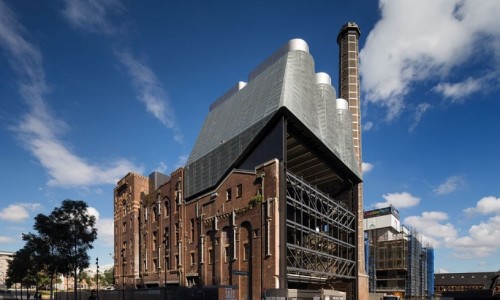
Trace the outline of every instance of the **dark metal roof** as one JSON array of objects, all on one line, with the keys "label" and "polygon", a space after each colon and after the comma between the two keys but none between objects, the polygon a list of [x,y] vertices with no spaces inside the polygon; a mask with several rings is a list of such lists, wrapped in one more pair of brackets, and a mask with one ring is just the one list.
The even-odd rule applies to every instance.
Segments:
[{"label": "dark metal roof", "polygon": [[435,286],[465,286],[470,285],[479,286],[483,286],[488,283],[489,285],[489,279],[497,273],[494,272],[475,272],[471,273],[438,273],[434,275]]}]

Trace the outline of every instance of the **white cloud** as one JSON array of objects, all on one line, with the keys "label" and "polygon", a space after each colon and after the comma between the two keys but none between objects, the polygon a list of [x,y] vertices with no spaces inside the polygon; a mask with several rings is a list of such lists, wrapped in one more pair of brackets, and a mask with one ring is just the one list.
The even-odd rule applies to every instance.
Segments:
[{"label": "white cloud", "polygon": [[500,248],[498,242],[500,239],[500,215],[498,215],[487,219],[489,220],[480,222],[480,224],[471,226],[467,236],[460,237],[450,242],[449,246],[455,248],[455,256],[462,259],[470,259],[489,256]]},{"label": "white cloud", "polygon": [[97,222],[99,220],[100,214],[96,208],[92,207],[88,207],[87,209],[87,213],[90,215],[95,216]]},{"label": "white cloud", "polygon": [[137,96],[146,106],[146,110],[168,128],[174,129],[174,138],[177,142],[181,143],[183,139],[182,135],[176,124],[174,113],[170,106],[170,101],[164,90],[162,85],[154,73],[148,65],[134,57],[127,51],[116,52],[117,58],[125,68],[133,83],[136,89]]},{"label": "white cloud", "polygon": [[362,171],[363,175],[369,172],[374,168],[373,164],[365,162],[363,162],[362,165]]},{"label": "white cloud", "polygon": [[500,214],[500,198],[497,198],[493,196],[489,196],[481,199],[477,202],[476,207],[472,208],[468,208],[464,210],[465,213],[470,214],[476,214],[476,213],[485,215],[488,214]]},{"label": "white cloud", "polygon": [[428,103],[420,103],[417,107],[415,112],[413,122],[409,129],[410,132],[414,130],[418,124],[419,124],[422,117],[427,111],[432,106]]},{"label": "white cloud", "polygon": [[182,167],[184,167],[187,161],[187,159],[190,157],[187,155],[182,155],[178,157],[178,160],[175,166],[176,169]]},{"label": "white cloud", "polygon": [[465,81],[457,83],[450,83],[446,82],[444,83],[440,83],[432,89],[436,92],[442,94],[444,98],[450,99],[451,102],[463,102],[464,98],[475,92],[479,91],[482,87],[482,83],[484,82],[484,78],[479,78],[475,79],[471,78],[467,78]]},{"label": "white cloud", "polygon": [[386,207],[390,205],[394,205],[398,209],[402,208],[411,207],[418,205],[420,201],[420,198],[414,196],[409,193],[405,192],[401,192],[403,193],[389,193],[385,194],[382,196],[385,200],[385,202],[380,202],[375,204],[375,207],[378,208]]},{"label": "white cloud", "polygon": [[101,244],[108,246],[113,246],[114,242],[114,220],[111,218],[101,218],[97,223],[98,235],[98,239]]},{"label": "white cloud", "polygon": [[5,208],[0,211],[0,219],[3,220],[15,222],[22,222],[26,220],[30,217],[30,212],[35,212],[41,209],[41,204],[37,203],[17,203],[15,204],[11,204]]},{"label": "white cloud", "polygon": [[[362,85],[367,101],[387,108],[387,121],[397,117],[405,106],[404,98],[410,91],[413,84],[423,81],[448,81],[458,74],[457,70],[466,62],[472,62],[471,56],[500,60],[500,2],[493,0],[476,1],[472,0],[459,1],[423,0],[417,3],[406,1],[381,0],[379,5],[381,13],[381,18],[369,34],[364,47],[360,52],[360,70]],[[487,80],[474,81],[463,78],[464,84],[455,85],[447,84],[437,84],[435,91],[443,93],[447,97],[458,99],[477,90],[480,84],[488,84]],[[490,63],[491,68],[497,68],[488,70],[480,69],[475,77],[493,80],[486,72],[499,73],[500,63]],[[482,42],[481,47],[477,47],[478,41]]]},{"label": "white cloud", "polygon": [[166,163],[162,161],[161,160],[159,164],[155,169],[155,170],[161,173],[165,174],[167,171],[168,167]]},{"label": "white cloud", "polygon": [[10,237],[4,236],[0,236],[0,243],[3,244],[14,243],[16,240]]},{"label": "white cloud", "polygon": [[[135,88],[138,100],[145,104],[147,112],[152,115],[168,128],[172,129],[174,134],[174,140],[179,143],[183,143],[183,135],[176,123],[173,110],[170,106],[170,101],[162,85],[151,68],[143,61],[141,61],[135,57],[129,51],[121,50],[114,53],[119,62],[123,65]],[[121,1],[117,0],[104,0],[98,1],[94,0],[86,1],[81,1],[65,0],[65,6],[63,10],[63,14],[69,22],[81,30],[99,33],[111,34],[115,32],[117,27],[113,22],[109,20],[109,15],[123,9]]]},{"label": "white cloud", "polygon": [[64,17],[73,25],[78,28],[94,32],[101,33],[110,34],[116,31],[116,29],[107,19],[107,17],[110,13],[122,11],[122,3],[118,0],[88,0],[84,1],[64,0],[65,6],[62,12]]},{"label": "white cloud", "polygon": [[453,192],[458,188],[465,184],[465,180],[464,177],[460,176],[451,176],[443,183],[433,190],[435,194],[440,195],[449,194]]},{"label": "white cloud", "polygon": [[373,125],[373,122],[369,121],[370,122],[366,122],[363,126],[363,130],[366,131],[370,131],[373,127],[374,123]]},{"label": "white cloud", "polygon": [[404,219],[404,223],[410,226],[427,238],[423,240],[431,243],[434,247],[438,247],[441,243],[441,241],[448,241],[454,239],[457,235],[457,231],[453,225],[449,222],[444,224],[442,222],[448,220],[448,215],[443,212],[430,211],[432,212],[423,212],[421,216],[411,216]]},{"label": "white cloud", "polygon": [[125,159],[118,159],[107,164],[92,164],[75,154],[60,140],[59,136],[68,129],[68,125],[63,121],[54,117],[44,101],[44,96],[48,91],[43,64],[43,59],[38,49],[23,37],[24,30],[8,7],[0,1],[0,46],[7,51],[10,63],[19,76],[19,92],[29,106],[30,111],[22,117],[18,125],[13,129],[23,144],[49,173],[48,185],[69,187],[94,185],[103,183],[115,184],[116,180],[131,170],[139,169]]},{"label": "white cloud", "polygon": [[436,273],[442,274],[443,273],[450,273],[447,269],[441,268],[439,268]]},{"label": "white cloud", "polygon": [[96,208],[92,207],[88,207],[87,211],[91,215],[95,216],[96,220],[96,226],[98,233],[98,241],[104,245],[109,246],[113,246],[114,236],[114,220],[111,218],[100,218],[100,213]]}]

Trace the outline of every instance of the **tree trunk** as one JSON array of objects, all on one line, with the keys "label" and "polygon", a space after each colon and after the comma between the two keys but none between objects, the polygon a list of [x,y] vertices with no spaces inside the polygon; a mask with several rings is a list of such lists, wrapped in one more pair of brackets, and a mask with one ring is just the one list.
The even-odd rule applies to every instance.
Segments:
[{"label": "tree trunk", "polygon": [[52,274],[50,278],[50,298],[48,299],[52,300],[53,298],[53,283],[54,275]]}]

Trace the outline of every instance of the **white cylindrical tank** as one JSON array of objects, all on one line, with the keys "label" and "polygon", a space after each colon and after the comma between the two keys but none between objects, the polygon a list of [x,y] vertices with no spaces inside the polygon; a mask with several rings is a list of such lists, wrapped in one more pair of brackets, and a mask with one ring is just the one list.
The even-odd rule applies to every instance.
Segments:
[{"label": "white cylindrical tank", "polygon": [[337,109],[348,110],[349,108],[348,102],[345,99],[341,98],[337,98],[336,101],[336,107]]},{"label": "white cylindrical tank", "polygon": [[315,78],[316,84],[326,84],[331,85],[331,78],[327,73],[323,72],[319,72],[315,74]]}]

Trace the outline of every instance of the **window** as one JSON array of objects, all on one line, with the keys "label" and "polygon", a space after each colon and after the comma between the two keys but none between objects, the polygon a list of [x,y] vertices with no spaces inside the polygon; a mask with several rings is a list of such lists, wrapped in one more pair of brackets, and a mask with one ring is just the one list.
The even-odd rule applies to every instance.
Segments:
[{"label": "window", "polygon": [[195,253],[193,252],[190,253],[190,258],[191,266],[194,266],[195,264]]},{"label": "window", "polygon": [[122,232],[125,233],[127,230],[127,222],[123,222]]},{"label": "window", "polygon": [[229,201],[231,200],[232,196],[231,192],[231,188],[228,188],[226,191],[226,200]]},{"label": "window", "polygon": [[250,257],[250,247],[249,243],[244,243],[243,246],[243,259],[244,261],[248,261]]},{"label": "window", "polygon": [[195,234],[195,220],[193,217],[190,221],[191,228],[190,235],[190,241],[193,242],[194,242]]},{"label": "window", "polygon": [[208,260],[209,264],[213,264],[214,262],[214,253],[212,248],[208,249]]},{"label": "window", "polygon": [[170,268],[170,257],[168,254],[165,258],[165,270],[169,270]]},{"label": "window", "polygon": [[163,242],[165,246],[165,251],[169,246],[169,227],[165,227],[164,232],[164,238]]},{"label": "window", "polygon": [[169,204],[169,200],[166,196],[166,198],[164,198],[164,217],[168,217],[169,215],[169,208],[170,202]]},{"label": "window", "polygon": [[229,262],[230,260],[230,247],[228,246],[226,246],[224,250],[225,256],[225,262]]},{"label": "window", "polygon": [[153,218],[154,222],[157,222],[158,220],[158,210],[156,206],[157,205],[153,206]]},{"label": "window", "polygon": [[236,196],[237,198],[242,197],[242,184],[238,184],[236,190]]},{"label": "window", "polygon": [[180,179],[179,179],[176,184],[175,189],[176,204],[179,205],[183,204],[182,203],[182,194],[181,183]]},{"label": "window", "polygon": [[179,224],[177,223],[176,222],[174,226],[175,232],[175,239],[176,245],[179,241],[180,236],[179,229]]},{"label": "window", "polygon": [[153,260],[153,268],[154,270],[158,270],[158,263],[156,258],[154,259]]},{"label": "window", "polygon": [[153,231],[153,252],[157,247],[157,231]]},{"label": "window", "polygon": [[126,202],[125,199],[122,203],[122,210],[123,216],[126,216],[127,212]]},{"label": "window", "polygon": [[177,253],[175,256],[175,265],[178,266],[180,265],[179,256]]}]

